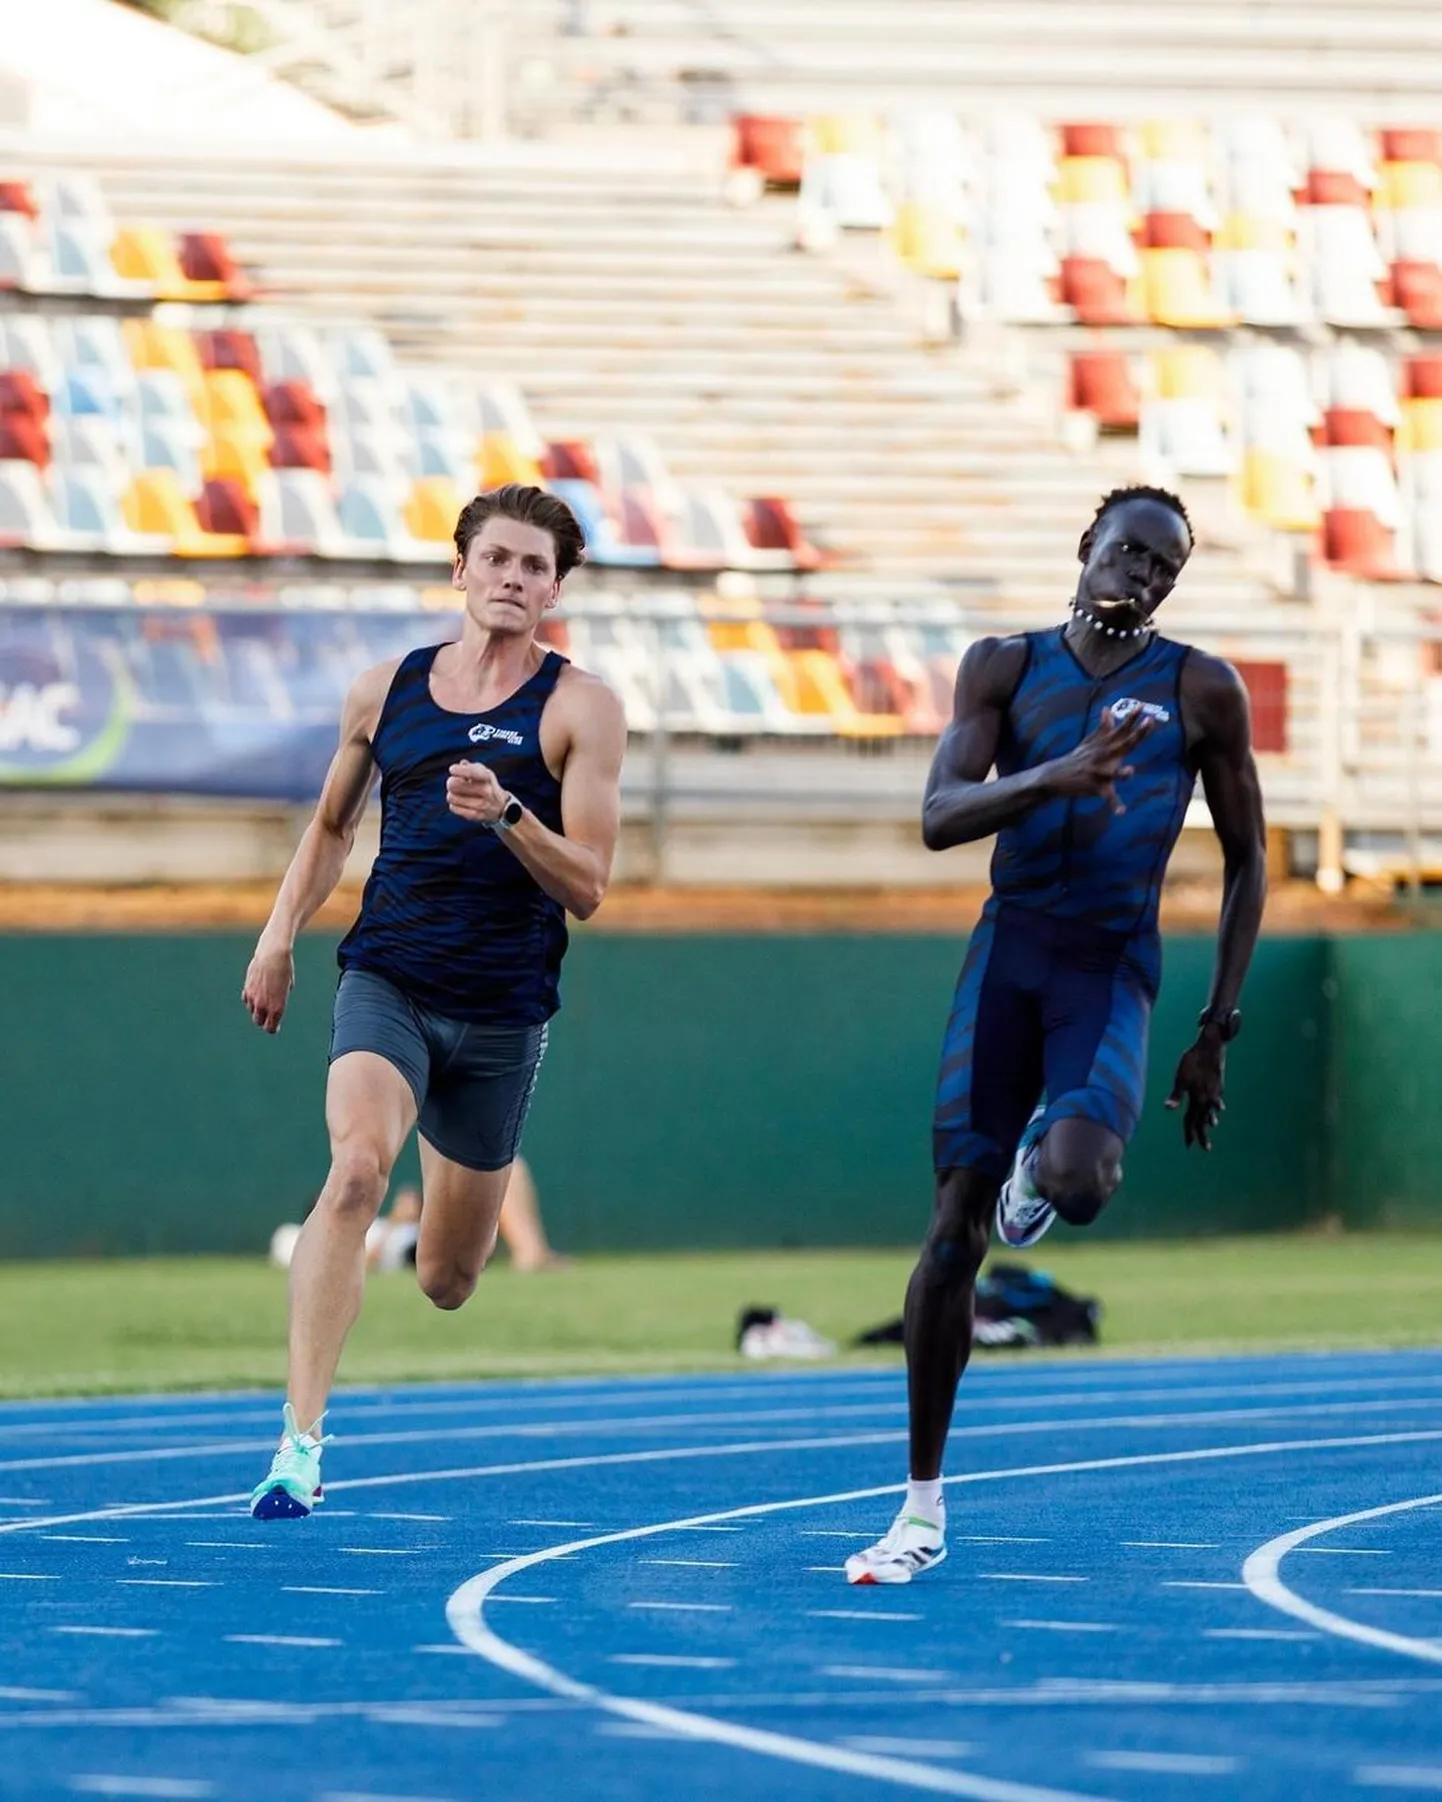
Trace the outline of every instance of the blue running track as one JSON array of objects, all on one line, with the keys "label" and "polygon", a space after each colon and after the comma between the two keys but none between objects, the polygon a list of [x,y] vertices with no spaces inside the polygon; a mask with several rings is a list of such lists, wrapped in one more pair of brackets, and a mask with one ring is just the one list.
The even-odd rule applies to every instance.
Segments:
[{"label": "blue running track", "polygon": [[840,1574],[844,1557],[885,1529],[904,1469],[904,1383],[897,1369],[345,1391],[332,1409],[326,1504],[311,1520],[258,1524],[243,1511],[280,1428],[278,1399],[245,1395],[14,1404],[0,1408],[0,1794],[9,1802],[88,1796],[286,1802],[882,1797],[912,1793],[1024,1802],[1053,1798],[1346,1799],[1442,1794],[1442,1351],[1186,1361],[1092,1361],[973,1369],[963,1388],[949,1460],[950,1560],[910,1587],[851,1589]]}]

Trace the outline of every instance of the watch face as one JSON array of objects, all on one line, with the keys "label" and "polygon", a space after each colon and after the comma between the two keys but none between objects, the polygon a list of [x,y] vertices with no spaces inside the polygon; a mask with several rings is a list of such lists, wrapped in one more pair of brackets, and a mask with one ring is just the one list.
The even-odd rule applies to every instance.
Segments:
[{"label": "watch face", "polygon": [[507,825],[512,826],[519,824],[525,810],[519,801],[512,800],[506,805],[501,816]]}]

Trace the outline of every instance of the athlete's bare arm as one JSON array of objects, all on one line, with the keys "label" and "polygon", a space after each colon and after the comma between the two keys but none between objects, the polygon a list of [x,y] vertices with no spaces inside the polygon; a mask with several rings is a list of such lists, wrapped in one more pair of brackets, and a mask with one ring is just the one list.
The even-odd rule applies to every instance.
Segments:
[{"label": "athlete's bare arm", "polygon": [[[1260,784],[1253,754],[1249,702],[1245,687],[1233,666],[1218,658],[1193,650],[1183,675],[1182,702],[1192,760],[1197,769],[1224,857],[1224,879],[1217,952],[1208,1008],[1222,1014],[1237,1006],[1259,933],[1266,897],[1265,826]],[[1223,1106],[1224,1042],[1217,1028],[1208,1026],[1181,1059],[1168,1107],[1184,1107],[1184,1141],[1210,1150],[1210,1136]]]},{"label": "athlete's bare arm", "polygon": [[923,839],[929,849],[940,850],[989,836],[1018,820],[1042,802],[1061,795],[1106,797],[1116,813],[1123,811],[1114,783],[1132,772],[1123,760],[1150,728],[1151,721],[1139,711],[1115,727],[1107,720],[1072,753],[1034,768],[988,781],[996,756],[1005,715],[1025,667],[1026,645],[1021,638],[984,638],[972,645],[961,661],[956,681],[953,719],[941,736],[928,778],[923,809]]},{"label": "athlete's bare arm", "polygon": [[[503,841],[548,895],[581,920],[592,917],[608,887],[620,823],[620,773],[628,733],[619,697],[599,678],[573,668],[563,676],[542,718],[542,741],[548,764],[561,767],[562,834],[553,832],[527,808],[519,824],[505,833]],[[484,764],[465,762],[453,766],[447,784],[447,803],[457,816],[487,827],[499,817],[506,794],[492,771]]]},{"label": "athlete's bare arm", "polygon": [[297,935],[338,885],[371,790],[374,772],[373,737],[384,701],[400,660],[393,659],[364,671],[351,686],[343,709],[339,742],[314,813],[289,866],[247,972],[241,998],[255,1023],[271,1034],[279,1030],[294,978],[293,946]]}]

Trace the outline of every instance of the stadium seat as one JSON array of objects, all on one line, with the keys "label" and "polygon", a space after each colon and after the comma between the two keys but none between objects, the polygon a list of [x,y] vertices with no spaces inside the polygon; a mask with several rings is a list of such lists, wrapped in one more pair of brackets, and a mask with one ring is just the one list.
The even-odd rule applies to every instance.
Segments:
[{"label": "stadium seat", "polygon": [[122,500],[122,511],[131,531],[168,539],[175,556],[190,558],[231,558],[245,556],[251,547],[243,537],[205,532],[175,470],[139,470]]},{"label": "stadium seat", "polygon": [[1336,344],[1321,366],[1322,405],[1326,408],[1349,409],[1370,412],[1385,425],[1394,428],[1401,422],[1400,406],[1391,369],[1382,351],[1347,339]]},{"label": "stadium seat", "polygon": [[317,470],[301,468],[271,470],[259,480],[253,493],[258,504],[259,534],[266,545],[280,551],[341,558],[355,553],[355,547],[339,516],[328,479]]},{"label": "stadium seat", "polygon": [[22,371],[34,377],[38,385],[49,393],[54,393],[63,382],[63,366],[47,321],[42,317],[25,314],[0,315],[0,367],[10,371]]},{"label": "stadium seat", "polygon": [[73,417],[58,414],[51,424],[51,443],[55,464],[60,468],[96,472],[117,496],[125,490],[141,452],[140,439],[128,429],[101,415]]},{"label": "stadium seat", "polygon": [[467,498],[449,481],[443,478],[427,477],[415,481],[402,507],[402,519],[413,537],[429,545],[442,544],[450,547],[453,541],[457,518]]},{"label": "stadium seat", "polygon": [[669,567],[695,569],[735,569],[765,562],[765,557],[749,544],[736,502],[722,490],[710,488],[688,488],[683,491],[682,507],[673,522],[672,542],[666,560]]},{"label": "stadium seat", "polygon": [[902,262],[917,274],[929,279],[955,281],[964,268],[964,235],[957,219],[943,207],[909,202],[898,207],[892,228],[892,248]]},{"label": "stadium seat", "polygon": [[1140,396],[1126,355],[1120,350],[1074,352],[1070,360],[1069,409],[1090,414],[1101,430],[1134,434],[1139,424]]},{"label": "stadium seat", "polygon": [[338,374],[330,350],[317,331],[296,322],[258,323],[254,334],[266,382],[279,382],[294,379],[306,382],[329,410],[334,408],[339,389]]},{"label": "stadium seat", "polygon": [[1400,455],[1442,451],[1442,398],[1407,398],[1402,403],[1402,417],[1396,436],[1396,449]]},{"label": "stadium seat", "polygon": [[622,543],[617,525],[598,486],[591,481],[569,477],[556,477],[548,482],[549,489],[571,508],[582,528],[586,541],[588,562],[600,566],[611,564],[630,564],[638,560]]},{"label": "stadium seat", "polygon": [[48,421],[51,409],[49,393],[29,370],[21,368],[0,369],[0,416],[22,415],[35,421],[43,428]]},{"label": "stadium seat", "polygon": [[42,238],[29,219],[18,213],[0,212],[0,289],[11,289],[40,294],[51,285],[49,281],[50,269]]},{"label": "stadium seat", "polygon": [[203,369],[196,343],[188,332],[151,320],[127,319],[122,326],[123,337],[133,368],[138,371],[172,369],[182,380],[199,417],[206,418],[209,401],[208,377],[238,373],[233,371],[207,371]]},{"label": "stadium seat", "polygon": [[1234,318],[1216,296],[1209,269],[1203,257],[1191,250],[1146,248],[1141,251],[1143,296],[1146,314],[1155,323],[1176,329],[1212,329],[1234,323]]},{"label": "stadium seat", "polygon": [[1116,326],[1139,323],[1141,315],[1125,278],[1102,259],[1067,256],[1062,259],[1060,275],[1061,300],[1073,309],[1079,323],[1091,326]]},{"label": "stadium seat", "polygon": [[198,304],[224,302],[228,297],[222,282],[197,282],[188,277],[181,265],[175,242],[170,233],[154,226],[127,226],[118,230],[110,246],[111,261],[116,273],[126,280],[145,284],[159,300]]},{"label": "stadium seat", "polygon": [[105,470],[97,466],[63,465],[57,463],[51,471],[50,488],[55,517],[71,548],[103,551],[116,556],[144,551],[167,552],[172,548],[168,537],[150,538],[134,532],[126,520],[121,501],[122,490]]},{"label": "stadium seat", "polygon": [[1390,265],[1394,303],[1406,316],[1408,324],[1417,329],[1427,331],[1442,330],[1442,263],[1397,260]]},{"label": "stadium seat", "polygon": [[32,221],[39,219],[42,209],[33,186],[28,180],[14,178],[0,179],[0,213],[16,214]]},{"label": "stadium seat", "polygon": [[1064,154],[1057,166],[1057,199],[1062,206],[1095,203],[1116,207],[1127,215],[1132,212],[1132,200],[1126,167],[1117,156],[1110,154],[1076,155]]},{"label": "stadium seat", "polygon": [[[218,298],[237,303],[245,302],[255,297],[255,286],[236,261],[227,241],[222,234],[210,231],[180,233],[177,242],[178,258],[184,275],[193,286],[199,284],[220,290]],[[191,299],[199,299],[199,295],[193,291]]]},{"label": "stadium seat", "polygon": [[0,415],[0,462],[26,461],[43,470],[50,466],[51,450],[48,432],[43,420],[30,414],[16,412]]},{"label": "stadium seat", "polygon": [[1236,469],[1237,461],[1216,402],[1201,398],[1164,399],[1152,397],[1143,401],[1139,419],[1138,452],[1144,464],[1159,471],[1197,478],[1228,476]]},{"label": "stadium seat", "polygon": [[1369,214],[1359,205],[1310,204],[1301,209],[1298,226],[1298,254],[1304,274],[1300,286],[1322,320],[1338,327],[1375,327],[1389,323],[1389,314],[1378,289],[1388,273],[1377,247]]},{"label": "stadium seat", "polygon": [[1403,370],[1404,391],[1408,398],[1417,399],[1442,398],[1442,354],[1433,353],[1410,356],[1406,361]]},{"label": "stadium seat", "polygon": [[201,493],[204,483],[199,449],[190,435],[172,421],[155,419],[146,424],[142,430],[140,468],[147,470],[167,469],[175,472],[186,495],[195,498]]},{"label": "stadium seat", "polygon": [[1291,532],[1315,531],[1322,521],[1312,468],[1302,458],[1249,446],[1242,457],[1241,498],[1247,511],[1274,529]]},{"label": "stadium seat", "polygon": [[733,169],[755,171],[765,187],[797,189],[801,182],[804,162],[805,128],[799,120],[775,115],[738,114],[732,116],[730,162]]},{"label": "stadium seat", "polygon": [[582,440],[552,441],[546,445],[540,461],[544,479],[550,484],[569,479],[599,486],[600,474],[595,456],[589,444]]},{"label": "stadium seat", "polygon": [[543,474],[538,461],[519,446],[508,430],[483,432],[477,451],[474,478],[481,489],[493,489],[512,482],[531,486],[543,485]]},{"label": "stadium seat", "polygon": [[204,482],[203,489],[196,502],[197,518],[203,530],[213,534],[244,537],[254,550],[269,549],[260,542],[260,513],[258,505],[237,479],[226,477],[213,477]]},{"label": "stadium seat", "polygon": [[1107,122],[1083,122],[1062,122],[1059,132],[1063,156],[1068,159],[1096,159],[1119,160],[1126,155],[1123,131],[1118,124]]},{"label": "stadium seat", "polygon": [[264,386],[265,378],[259,347],[252,333],[231,328],[195,332],[194,339],[203,370],[231,368],[243,370],[259,388]]},{"label": "stadium seat", "polygon": [[828,561],[808,538],[789,501],[779,496],[750,497],[743,505],[743,522],[746,535],[754,551],[766,553],[785,553],[792,568],[816,571]]},{"label": "stadium seat", "polygon": [[280,425],[275,428],[275,435],[270,450],[269,461],[272,468],[303,468],[316,470],[327,476],[331,475],[333,467],[328,437],[324,431],[302,426]]}]

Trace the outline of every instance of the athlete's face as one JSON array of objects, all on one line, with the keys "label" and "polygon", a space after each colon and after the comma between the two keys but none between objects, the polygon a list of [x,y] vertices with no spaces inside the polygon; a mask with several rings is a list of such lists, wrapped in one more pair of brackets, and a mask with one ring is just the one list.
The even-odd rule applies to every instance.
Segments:
[{"label": "athlete's face", "polygon": [[1192,550],[1191,535],[1174,508],[1145,498],[1118,503],[1082,538],[1078,552],[1084,568],[1078,585],[1078,601],[1099,617],[1114,621],[1120,627],[1147,619],[1171,592]]},{"label": "athlete's face", "polygon": [[453,587],[465,594],[467,613],[487,631],[507,635],[528,635],[533,633],[544,613],[558,602],[560,583],[556,573],[555,544],[549,531],[493,515],[470,541],[464,561],[457,559],[453,574]]}]

